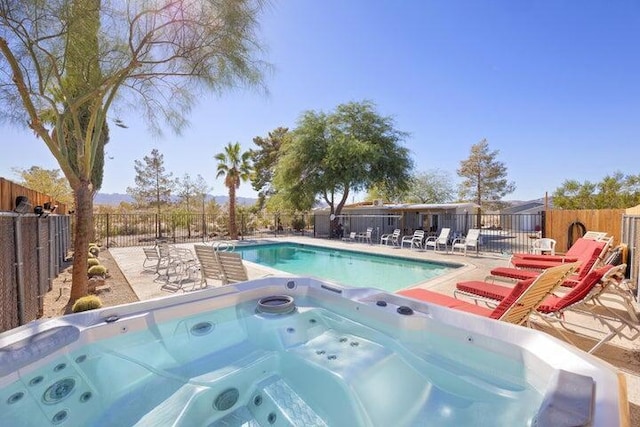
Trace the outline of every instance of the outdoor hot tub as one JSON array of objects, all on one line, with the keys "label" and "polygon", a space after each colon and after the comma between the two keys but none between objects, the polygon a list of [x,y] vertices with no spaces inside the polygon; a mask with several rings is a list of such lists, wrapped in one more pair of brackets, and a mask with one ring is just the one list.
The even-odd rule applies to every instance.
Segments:
[{"label": "outdoor hot tub", "polygon": [[29,324],[0,335],[0,424],[10,426],[459,426],[619,426],[628,422],[624,385],[618,372],[610,365],[541,332],[419,302],[369,288],[349,288],[308,278],[270,277],[226,287],[76,314]]}]

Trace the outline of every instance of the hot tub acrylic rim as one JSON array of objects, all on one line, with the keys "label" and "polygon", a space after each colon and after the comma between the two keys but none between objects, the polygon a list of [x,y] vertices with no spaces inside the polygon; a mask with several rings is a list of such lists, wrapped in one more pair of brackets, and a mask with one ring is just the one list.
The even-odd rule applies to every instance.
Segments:
[{"label": "hot tub acrylic rim", "polygon": [[[203,311],[229,306],[229,302],[237,303],[251,300],[274,293],[289,293],[293,296],[310,294],[340,301],[353,309],[355,314],[359,309],[385,317],[400,304],[412,306],[416,310],[413,316],[396,315],[403,322],[437,321],[469,333],[500,341],[506,336],[514,346],[522,348],[524,355],[531,353],[554,369],[563,369],[592,377],[597,384],[594,403],[595,411],[593,421],[593,426],[610,425],[613,420],[620,420],[624,417],[620,412],[624,406],[620,401],[622,392],[617,369],[606,362],[587,354],[560,340],[542,332],[490,319],[482,319],[470,314],[413,300],[370,288],[353,288],[331,284],[332,289],[340,289],[340,294],[323,288],[326,282],[311,278],[286,276],[282,277],[268,277],[221,288],[207,289],[193,293],[173,296],[68,315],[54,319],[43,319],[0,334],[0,349],[36,332],[53,327],[71,325],[80,329],[80,338],[66,347],[44,357],[36,363],[19,367],[15,372],[0,378],[0,387],[4,387],[15,381],[15,377],[36,369],[63,354],[67,354],[88,343],[95,342],[95,337],[104,338],[107,331],[112,331],[108,336],[124,333],[121,327],[134,323],[140,327],[146,324],[161,321],[171,313],[196,314]],[[377,306],[374,300],[384,294],[391,303],[384,307]],[[117,314],[119,320],[106,324],[104,319]],[[286,288],[286,283],[295,279],[297,286],[292,290]],[[200,306],[200,311],[192,312],[192,306]],[[189,304],[189,311],[184,308],[184,304]]]}]

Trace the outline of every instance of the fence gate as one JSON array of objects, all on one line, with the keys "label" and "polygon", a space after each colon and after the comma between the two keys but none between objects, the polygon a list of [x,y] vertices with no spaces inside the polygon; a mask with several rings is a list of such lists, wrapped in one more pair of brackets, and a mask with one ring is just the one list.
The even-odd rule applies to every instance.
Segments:
[{"label": "fence gate", "polygon": [[[628,245],[629,254],[627,259],[629,276],[631,283],[635,284],[637,290],[640,289],[640,223],[640,215],[623,215],[622,220],[622,241]],[[640,291],[637,291],[637,299],[640,303]]]}]

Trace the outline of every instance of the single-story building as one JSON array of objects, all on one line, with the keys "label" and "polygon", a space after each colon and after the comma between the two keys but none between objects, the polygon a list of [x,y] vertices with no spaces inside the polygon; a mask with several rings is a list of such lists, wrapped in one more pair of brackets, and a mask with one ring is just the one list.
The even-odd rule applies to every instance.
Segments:
[{"label": "single-story building", "polygon": [[545,211],[545,203],[536,200],[515,205],[501,210],[500,213],[500,225],[503,229],[507,229],[512,231],[529,232],[536,232],[541,230],[543,225],[541,223],[543,216],[540,214]]},{"label": "single-story building", "polygon": [[[411,235],[414,230],[421,229],[436,235],[442,228],[450,228],[453,234],[465,234],[468,229],[474,227],[473,216],[478,210],[478,205],[471,203],[415,204],[386,204],[377,200],[372,202],[363,202],[346,205],[338,217],[346,236],[351,232],[364,233],[368,227],[373,229],[373,240],[377,241],[382,234],[392,233],[394,229],[400,229],[403,235]],[[329,207],[314,210],[316,235],[329,235],[330,221]]]}]

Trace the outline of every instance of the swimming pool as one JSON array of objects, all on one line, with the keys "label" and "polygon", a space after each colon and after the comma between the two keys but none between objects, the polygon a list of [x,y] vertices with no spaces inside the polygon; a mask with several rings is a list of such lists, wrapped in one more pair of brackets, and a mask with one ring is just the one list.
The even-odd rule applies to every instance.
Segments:
[{"label": "swimming pool", "polygon": [[342,287],[308,278],[272,277],[220,288],[34,322],[0,335],[0,407],[3,425],[20,426],[258,426],[355,426],[372,427],[439,426],[590,425],[594,427],[621,425],[624,414],[617,374],[611,366],[542,332],[422,303],[373,289]]},{"label": "swimming pool", "polygon": [[392,292],[402,289],[447,273],[462,265],[450,263],[440,263],[347,250],[343,250],[296,243],[277,243],[245,246],[239,246],[235,249],[242,254],[244,260],[296,275],[310,276],[332,281],[344,285],[362,287],[373,287]]}]

